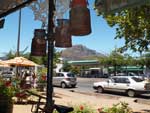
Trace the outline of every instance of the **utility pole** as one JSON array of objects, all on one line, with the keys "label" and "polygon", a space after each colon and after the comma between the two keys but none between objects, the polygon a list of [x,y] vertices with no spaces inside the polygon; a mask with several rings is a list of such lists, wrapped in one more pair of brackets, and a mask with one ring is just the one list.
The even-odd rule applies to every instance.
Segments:
[{"label": "utility pole", "polygon": [[[16,56],[19,57],[20,55],[19,50],[20,52],[20,38],[21,24],[21,8],[19,11],[19,16],[18,21],[19,19],[18,26],[18,32],[17,45],[17,49]],[[18,66],[16,66],[16,77],[18,77]]]},{"label": "utility pole", "polygon": [[21,24],[21,8],[19,11],[19,18],[18,29],[18,33],[17,46],[17,51],[16,56],[19,56],[20,55],[19,50],[20,52],[20,36]]}]

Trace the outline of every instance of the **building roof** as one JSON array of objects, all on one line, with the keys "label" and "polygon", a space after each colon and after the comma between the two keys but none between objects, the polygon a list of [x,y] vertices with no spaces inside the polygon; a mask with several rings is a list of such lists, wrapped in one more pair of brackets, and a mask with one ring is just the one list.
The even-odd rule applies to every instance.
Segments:
[{"label": "building roof", "polygon": [[[145,70],[141,67],[139,66],[120,66],[122,67],[117,67],[117,70],[122,70],[123,71],[127,70],[128,71],[141,71]],[[114,70],[114,67],[109,67],[110,70]]]},{"label": "building roof", "polygon": [[98,60],[79,60],[77,61],[68,61],[69,64],[76,65],[96,65],[100,64]]}]

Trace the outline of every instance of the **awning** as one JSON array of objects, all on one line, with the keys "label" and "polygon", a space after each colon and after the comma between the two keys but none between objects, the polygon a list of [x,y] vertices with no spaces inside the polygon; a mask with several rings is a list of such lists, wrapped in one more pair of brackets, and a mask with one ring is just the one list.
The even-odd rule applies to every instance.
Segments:
[{"label": "awning", "polygon": [[[116,69],[118,71],[143,71],[145,69],[139,66],[117,66]],[[114,67],[109,67],[107,68],[111,71],[114,71]]]},{"label": "awning", "polygon": [[69,64],[74,65],[99,65],[100,64],[98,60],[79,60],[77,61],[68,61]]}]

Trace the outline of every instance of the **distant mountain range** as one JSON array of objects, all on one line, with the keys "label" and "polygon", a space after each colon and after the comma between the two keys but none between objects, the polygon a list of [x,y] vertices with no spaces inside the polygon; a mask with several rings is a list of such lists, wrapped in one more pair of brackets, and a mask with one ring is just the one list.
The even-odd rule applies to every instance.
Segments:
[{"label": "distant mountain range", "polygon": [[100,56],[104,57],[107,56],[102,53],[100,53],[94,50],[90,49],[85,46],[81,45],[75,45],[70,48],[67,48],[61,51],[61,57],[67,60],[81,60],[90,59],[95,57],[99,57]]},{"label": "distant mountain range", "polygon": [[7,60],[7,58],[5,57],[0,57],[0,60]]}]

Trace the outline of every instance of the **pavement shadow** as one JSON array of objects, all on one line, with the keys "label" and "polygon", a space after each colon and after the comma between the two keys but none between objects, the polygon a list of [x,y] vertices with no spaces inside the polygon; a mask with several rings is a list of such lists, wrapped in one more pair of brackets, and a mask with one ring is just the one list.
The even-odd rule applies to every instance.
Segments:
[{"label": "pavement shadow", "polygon": [[150,113],[150,110],[145,109],[141,110],[145,113]]},{"label": "pavement shadow", "polygon": [[[124,93],[118,92],[104,91],[106,92],[100,93],[98,94],[107,94],[108,97],[109,95],[112,96],[123,96],[128,97],[128,95]],[[134,97],[130,97],[132,98],[145,99],[150,99],[150,93],[149,95],[145,94],[141,94],[143,95],[137,95]],[[98,93],[96,90],[95,93]]]}]

